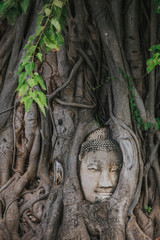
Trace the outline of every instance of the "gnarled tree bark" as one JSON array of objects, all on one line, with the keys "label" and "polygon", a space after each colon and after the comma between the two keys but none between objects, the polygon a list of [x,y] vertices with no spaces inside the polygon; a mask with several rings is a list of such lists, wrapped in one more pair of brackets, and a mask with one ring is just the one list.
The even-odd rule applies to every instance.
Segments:
[{"label": "gnarled tree bark", "polygon": [[[37,14],[43,5],[41,0],[32,1],[27,13],[22,15],[13,27],[6,25],[5,30],[0,23],[0,40],[1,44],[0,57],[0,103],[0,239],[11,240],[26,239],[39,240],[90,240],[130,240],[151,239],[156,240],[160,238],[160,203],[159,199],[160,187],[159,146],[159,133],[154,130],[155,117],[160,117],[159,106],[159,83],[156,69],[148,76],[143,76],[146,71],[145,62],[148,57],[147,49],[151,44],[156,44],[158,33],[156,18],[151,1],[142,1],[141,5],[137,0],[130,1],[118,0],[107,1],[101,0],[69,0],[67,4],[68,14],[63,34],[65,41],[58,52],[52,51],[48,53],[43,52],[43,63],[37,62],[37,70],[44,80],[47,89],[45,93],[48,99],[47,117],[45,118],[37,107],[36,103],[33,103],[29,111],[25,114],[24,107],[15,91],[17,84],[16,72],[23,56],[25,55],[24,45],[27,41],[29,35],[35,32]],[[123,164],[116,189],[110,199],[105,202],[90,204],[84,197],[80,180],[78,157],[81,145],[89,134],[101,126],[108,125],[112,131],[112,136],[120,145],[123,156]],[[154,125],[146,132],[143,127],[139,128],[132,114],[130,105],[129,78],[124,76],[133,76],[133,90],[140,117],[144,123],[149,121]],[[152,208],[146,211],[146,206]]]}]

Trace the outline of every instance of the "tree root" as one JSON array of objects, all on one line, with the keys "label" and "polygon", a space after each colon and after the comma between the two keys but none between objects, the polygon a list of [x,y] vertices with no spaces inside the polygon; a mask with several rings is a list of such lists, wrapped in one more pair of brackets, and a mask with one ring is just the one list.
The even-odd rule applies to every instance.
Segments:
[{"label": "tree root", "polygon": [[131,216],[131,217],[127,225],[126,233],[127,237],[127,240],[152,240],[151,238],[144,234],[140,228],[139,227],[134,216]]},{"label": "tree root", "polygon": [[61,101],[60,99],[56,98],[55,97],[55,101],[60,104],[64,106],[76,107],[81,108],[92,109],[96,107],[96,105],[95,104],[91,105],[87,105],[78,103],[72,103]]},{"label": "tree root", "polygon": [[143,231],[143,233],[150,237],[152,239],[153,239],[153,235],[154,231],[153,227],[154,225],[153,226],[153,221],[149,216],[148,218],[139,207],[140,206],[136,206],[135,210],[134,211],[136,216],[137,222],[137,223],[142,231]]},{"label": "tree root", "polygon": [[82,48],[77,48],[77,50],[82,56],[85,60],[91,69],[96,80],[97,84],[98,86],[99,84],[98,77],[95,69],[91,61],[85,53]]},{"label": "tree root", "polygon": [[24,204],[21,208],[20,211],[20,217],[22,215],[24,211],[28,209],[32,206],[37,202],[41,200],[46,199],[49,195],[49,193],[46,193],[40,196],[39,195],[32,197],[32,199]]}]

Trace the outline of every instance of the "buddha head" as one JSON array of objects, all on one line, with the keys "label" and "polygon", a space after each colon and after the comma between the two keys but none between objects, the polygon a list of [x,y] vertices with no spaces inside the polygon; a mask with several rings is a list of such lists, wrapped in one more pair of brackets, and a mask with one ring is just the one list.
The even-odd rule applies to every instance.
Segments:
[{"label": "buddha head", "polygon": [[81,161],[80,170],[80,176],[82,189],[86,200],[92,203],[99,202],[103,202],[110,198],[114,191],[117,185],[120,171],[122,164],[122,153],[119,145],[116,141],[112,139],[109,128],[100,128],[91,133],[83,144],[82,143],[81,150],[79,156],[79,160]]}]

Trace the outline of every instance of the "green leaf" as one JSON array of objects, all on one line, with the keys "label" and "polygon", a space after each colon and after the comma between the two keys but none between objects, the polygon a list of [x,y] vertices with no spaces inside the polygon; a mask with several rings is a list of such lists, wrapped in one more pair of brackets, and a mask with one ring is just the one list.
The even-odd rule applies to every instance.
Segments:
[{"label": "green leaf", "polygon": [[59,20],[60,26],[61,24],[61,29],[64,28],[66,21],[66,17],[63,15],[62,14]]},{"label": "green leaf", "polygon": [[41,63],[42,61],[42,52],[41,54],[40,52],[36,54],[36,56],[40,61]]},{"label": "green leaf", "polygon": [[21,0],[20,3],[21,7],[24,12],[25,13],[26,13],[29,5],[29,0]]},{"label": "green leaf", "polygon": [[157,51],[153,54],[152,58],[148,59],[147,62],[147,73],[150,73],[153,69],[155,66],[160,64],[160,51],[157,52]]},{"label": "green leaf", "polygon": [[52,48],[50,48],[46,46],[44,48],[46,53],[47,53],[52,50],[50,49]]},{"label": "green leaf", "polygon": [[60,41],[61,43],[63,42],[63,38],[60,33],[55,33],[55,29],[52,24],[51,26],[50,24],[50,27],[48,31],[47,30],[45,38],[49,40],[45,42],[48,43],[48,41],[50,41],[49,44],[51,43],[54,44],[54,49],[59,50],[59,45]]},{"label": "green leaf", "polygon": [[155,126],[156,130],[159,130],[159,124],[157,123],[155,123]]},{"label": "green leaf", "polygon": [[25,44],[24,49],[23,47],[24,50],[28,48],[30,44]]},{"label": "green leaf", "polygon": [[144,128],[146,131],[152,126],[150,122],[148,123],[149,122],[145,123],[144,124]]},{"label": "green leaf", "polygon": [[21,103],[25,103],[28,98],[30,98],[30,96],[29,95],[24,95],[21,99],[20,101]]},{"label": "green leaf", "polygon": [[38,91],[39,98],[42,104],[45,105],[46,108],[48,108],[47,103],[46,97],[44,93],[40,91]]},{"label": "green leaf", "polygon": [[54,8],[52,10],[52,16],[57,19],[59,20],[61,16],[62,12],[62,9],[54,5]]},{"label": "green leaf", "polygon": [[54,27],[52,26],[54,25],[50,25],[49,31],[46,33],[46,35],[49,39],[49,40],[54,42],[56,39],[55,29],[53,30]]},{"label": "green leaf", "polygon": [[17,74],[21,73],[21,71],[22,71],[24,67],[24,66],[22,62],[19,66],[18,70],[16,74],[19,75]]},{"label": "green leaf", "polygon": [[128,75],[127,77],[127,74],[123,74],[123,78],[126,79],[127,79]]},{"label": "green leaf", "polygon": [[134,111],[134,116],[137,117],[138,117],[138,110]]},{"label": "green leaf", "polygon": [[37,46],[33,45],[29,47],[26,53],[26,55],[30,55],[30,57],[31,57],[36,47]]},{"label": "green leaf", "polygon": [[134,103],[132,104],[131,105],[131,112],[133,112],[136,106],[136,104]]},{"label": "green leaf", "polygon": [[148,129],[148,127],[146,126],[144,126],[145,131],[149,130]]},{"label": "green leaf", "polygon": [[28,95],[26,95],[21,98],[21,102],[24,103],[25,107],[25,112],[27,112],[30,108],[33,101],[33,99],[30,99],[32,98]]},{"label": "green leaf", "polygon": [[151,51],[160,50],[160,44],[156,45],[154,45],[148,50]]},{"label": "green leaf", "polygon": [[147,67],[147,71],[148,75],[153,69],[154,67],[154,65],[150,65],[148,66]]},{"label": "green leaf", "polygon": [[38,14],[37,21],[37,25],[41,25],[43,17],[42,14]]},{"label": "green leaf", "polygon": [[43,26],[39,25],[37,25],[36,30],[36,34],[35,35],[37,36],[42,32],[43,28]]},{"label": "green leaf", "polygon": [[160,7],[156,9],[156,13],[158,13],[159,15],[160,11]]},{"label": "green leaf", "polygon": [[33,39],[34,41],[35,35],[31,35],[28,39],[28,44],[32,43]]},{"label": "green leaf", "polygon": [[147,204],[145,207],[145,210],[149,210],[147,209],[149,208]]},{"label": "green leaf", "polygon": [[7,0],[3,1],[5,2],[8,8],[16,7],[17,5],[17,1],[19,0],[13,0],[15,1],[11,0]]},{"label": "green leaf", "polygon": [[60,8],[62,8],[66,3],[66,1],[62,0],[54,0],[54,5]]},{"label": "green leaf", "polygon": [[47,8],[46,7],[45,12],[46,16],[49,16],[51,13],[51,9]]},{"label": "green leaf", "polygon": [[37,83],[36,79],[32,78],[29,78],[27,81],[30,87],[34,87],[34,86],[38,85],[38,81]]},{"label": "green leaf", "polygon": [[45,4],[42,9],[42,12],[44,12],[46,8],[50,7],[49,6],[49,4]]},{"label": "green leaf", "polygon": [[44,37],[41,37],[40,42],[40,47],[41,49],[44,44]]},{"label": "green leaf", "polygon": [[[37,91],[31,88],[29,90],[29,96],[33,98],[31,99],[34,99],[34,101],[37,97]],[[32,92],[32,90],[33,90],[33,91]]]},{"label": "green leaf", "polygon": [[121,68],[119,71],[122,75],[123,71]]},{"label": "green leaf", "polygon": [[31,76],[33,71],[35,67],[35,63],[33,62],[31,62],[25,65],[25,69],[29,76]]},{"label": "green leaf", "polygon": [[19,96],[20,96],[24,95],[28,88],[28,85],[25,81],[19,90]]},{"label": "green leaf", "polygon": [[44,84],[43,80],[39,74],[37,73],[35,73],[34,76],[36,80],[40,85],[43,90],[46,90],[46,88]]},{"label": "green leaf", "polygon": [[128,76],[128,79],[132,81],[133,81],[133,80],[132,76]]},{"label": "green leaf", "polygon": [[26,72],[22,72],[19,77],[19,82],[17,90],[18,89],[22,86],[23,82],[24,83],[26,76],[27,78],[27,73]]},{"label": "green leaf", "polygon": [[27,101],[26,99],[25,106],[25,112],[29,112],[28,111],[30,108],[32,104],[33,101],[30,97]]},{"label": "green leaf", "polygon": [[134,103],[134,98],[130,98],[129,100],[131,105],[132,104]]},{"label": "green leaf", "polygon": [[34,44],[32,43],[35,38],[35,35],[33,35],[29,37],[28,40],[27,45],[26,43],[23,49],[25,49],[29,48],[31,44]]},{"label": "green leaf", "polygon": [[[67,7],[65,5],[62,9],[62,16],[64,16],[65,20],[68,15]],[[66,0],[66,2],[67,2],[67,1]]]},{"label": "green leaf", "polygon": [[38,105],[41,111],[43,112],[44,116],[46,116],[45,109],[44,108],[44,104],[42,104],[39,98],[36,98],[35,101]]},{"label": "green leaf", "polygon": [[153,64],[153,58],[154,57],[150,58],[146,61],[147,65]]},{"label": "green leaf", "polygon": [[160,125],[160,118],[156,118],[157,123]]},{"label": "green leaf", "polygon": [[26,55],[23,59],[22,66],[23,64],[23,67],[28,63],[31,57],[32,56]]},{"label": "green leaf", "polygon": [[139,116],[137,119],[138,124],[139,123],[141,123],[141,118]]},{"label": "green leaf", "polygon": [[8,22],[10,25],[14,25],[17,19],[21,14],[21,11],[19,7],[12,7],[14,8],[10,8],[7,12],[7,18]]},{"label": "green leaf", "polygon": [[7,6],[5,2],[3,1],[1,1],[0,4],[0,15],[2,13]]},{"label": "green leaf", "polygon": [[62,45],[64,43],[64,39],[60,33],[56,34],[57,37],[57,41]]},{"label": "green leaf", "polygon": [[55,43],[50,41],[46,36],[44,39],[46,45],[50,50],[53,49],[60,50],[58,49],[57,48],[57,47]]},{"label": "green leaf", "polygon": [[61,26],[58,20],[54,18],[51,19],[51,24],[55,27],[58,32],[62,31],[61,30]]}]

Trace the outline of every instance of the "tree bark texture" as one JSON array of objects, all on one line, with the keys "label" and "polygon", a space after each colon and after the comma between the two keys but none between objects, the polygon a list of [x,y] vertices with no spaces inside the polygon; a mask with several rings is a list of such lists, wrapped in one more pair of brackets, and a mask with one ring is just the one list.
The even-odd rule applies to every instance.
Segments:
[{"label": "tree bark texture", "polygon": [[[43,62],[36,61],[36,69],[45,81],[48,106],[45,118],[34,102],[27,114],[16,91],[18,78],[16,72],[21,61],[25,54],[24,46],[29,36],[35,32],[37,15],[42,6],[41,0],[32,1],[27,13],[18,18],[15,26],[8,26],[4,20],[0,19],[0,129],[0,240],[106,240],[160,240],[160,180],[159,149],[160,137],[159,132],[152,127],[146,132],[143,127],[139,128],[131,111],[130,103],[129,80],[124,75],[133,77],[133,91],[136,105],[143,123],[150,122],[154,125],[156,117],[160,117],[159,105],[160,101],[160,89],[158,68],[147,76],[145,62],[150,57],[147,49],[152,45],[158,43],[159,29],[157,24],[159,16],[155,14],[151,1],[126,0],[69,0],[67,4],[68,14],[63,32],[64,44],[58,52],[52,51],[48,53],[43,52]],[[91,204],[85,200],[80,182],[78,157],[81,145],[88,135],[101,126],[109,126],[112,131],[113,138],[120,144],[123,156],[123,164],[116,189],[110,199],[105,202]],[[146,211],[146,206],[151,208],[150,212]]]}]

